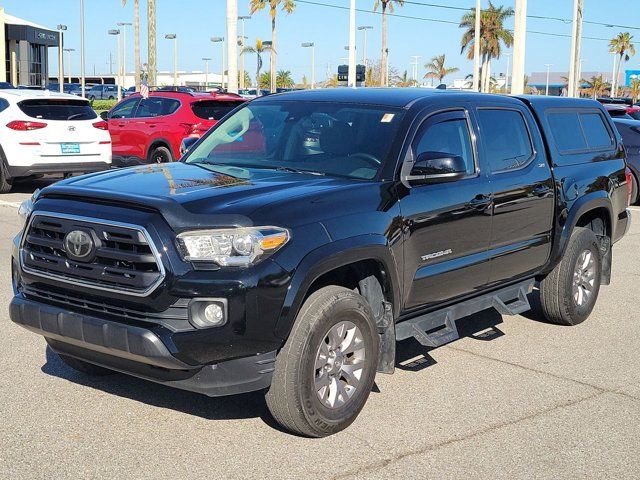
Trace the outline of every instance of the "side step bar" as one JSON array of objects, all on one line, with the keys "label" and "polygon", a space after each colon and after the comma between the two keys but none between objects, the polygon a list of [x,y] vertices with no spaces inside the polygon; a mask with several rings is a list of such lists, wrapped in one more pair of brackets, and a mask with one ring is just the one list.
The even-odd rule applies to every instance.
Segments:
[{"label": "side step bar", "polygon": [[413,337],[424,346],[434,348],[449,343],[459,338],[459,334],[456,325],[457,320],[490,308],[495,308],[501,315],[517,315],[529,310],[530,306],[527,295],[532,292],[535,283],[534,278],[502,289],[417,317],[396,324],[396,340],[402,340]]}]

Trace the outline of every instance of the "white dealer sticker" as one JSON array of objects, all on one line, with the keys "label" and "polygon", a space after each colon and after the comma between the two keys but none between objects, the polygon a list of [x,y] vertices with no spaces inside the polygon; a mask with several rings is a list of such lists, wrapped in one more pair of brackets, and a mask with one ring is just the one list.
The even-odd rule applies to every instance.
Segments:
[{"label": "white dealer sticker", "polygon": [[395,115],[396,114],[391,113],[387,113],[385,114],[384,114],[381,120],[381,123],[390,123],[393,119]]}]

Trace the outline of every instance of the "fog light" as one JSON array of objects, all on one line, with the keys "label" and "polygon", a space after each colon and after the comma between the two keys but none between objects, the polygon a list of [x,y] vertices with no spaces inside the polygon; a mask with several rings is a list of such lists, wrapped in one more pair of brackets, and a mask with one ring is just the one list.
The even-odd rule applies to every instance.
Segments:
[{"label": "fog light", "polygon": [[217,324],[221,323],[224,319],[224,313],[222,308],[218,303],[213,303],[206,306],[204,310],[204,314],[205,318],[209,323],[213,324]]},{"label": "fog light", "polygon": [[224,325],[227,321],[227,303],[226,299],[198,299],[191,302],[190,307],[190,322],[197,328],[203,328],[218,327]]}]

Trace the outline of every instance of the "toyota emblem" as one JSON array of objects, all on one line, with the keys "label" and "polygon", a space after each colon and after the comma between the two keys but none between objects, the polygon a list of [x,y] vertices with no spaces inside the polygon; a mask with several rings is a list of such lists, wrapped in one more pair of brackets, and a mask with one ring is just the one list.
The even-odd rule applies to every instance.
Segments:
[{"label": "toyota emblem", "polygon": [[68,126],[68,131],[75,131],[76,129],[76,127],[74,126]]},{"label": "toyota emblem", "polygon": [[92,254],[94,250],[94,242],[90,234],[81,230],[74,230],[67,234],[64,240],[64,247],[67,254],[70,258],[77,260],[87,260]]}]

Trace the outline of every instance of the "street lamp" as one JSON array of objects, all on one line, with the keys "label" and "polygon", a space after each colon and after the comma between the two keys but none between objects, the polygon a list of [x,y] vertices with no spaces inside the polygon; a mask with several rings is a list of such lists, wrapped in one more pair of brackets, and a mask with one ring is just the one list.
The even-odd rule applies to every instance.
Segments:
[{"label": "street lamp", "polygon": [[240,35],[241,40],[240,47],[241,47],[240,54],[240,89],[245,89],[245,79],[244,58],[245,38],[246,40],[245,33],[245,20],[250,20],[252,16],[238,16],[238,19],[241,23],[241,37]]},{"label": "street lamp", "polygon": [[363,65],[367,66],[367,30],[372,30],[374,26],[361,26],[357,28],[358,30],[363,32],[363,60]]},{"label": "street lamp", "polygon": [[355,88],[356,86],[356,0],[350,0],[349,29],[349,58],[348,81],[348,86]]},{"label": "street lamp", "polygon": [[68,82],[71,83],[72,68],[71,67],[71,52],[75,51],[75,49],[73,48],[64,48],[63,51],[67,52],[68,56]]},{"label": "street lamp", "polygon": [[512,53],[504,53],[507,58],[507,66],[505,82],[505,93],[508,94],[510,93],[509,83],[510,73],[510,64]]},{"label": "street lamp", "polygon": [[56,27],[59,33],[59,76],[58,74],[59,80],[59,86],[60,94],[64,92],[64,76],[63,53],[63,31],[67,31],[67,26],[61,24]]},{"label": "street lamp", "polygon": [[205,62],[205,92],[208,86],[209,65],[209,60],[210,62],[211,58],[205,58],[207,57],[201,59]]},{"label": "street lamp", "polygon": [[225,81],[224,83],[225,60],[225,37],[211,37],[210,40],[214,43],[221,43],[222,50],[221,61],[222,68],[221,77],[221,88],[224,90]]},{"label": "street lamp", "polygon": [[174,86],[177,86],[178,83],[177,78],[177,35],[175,34],[166,34],[164,39],[173,40],[174,42]]},{"label": "street lamp", "polygon": [[84,6],[84,0],[80,0],[80,19],[81,41],[80,45],[81,67],[81,94],[82,98],[86,98],[85,89],[85,32]]},{"label": "street lamp", "polygon": [[119,37],[120,33],[120,29],[108,29],[108,34],[116,37],[117,45],[117,68],[118,74],[116,83],[117,89],[117,100],[120,101],[121,99],[121,79],[120,75],[121,67],[121,53]]},{"label": "street lamp", "polygon": [[549,96],[549,86],[550,68],[554,65],[552,64],[545,64],[546,68],[547,68],[546,79],[546,84],[545,95],[548,96]]},{"label": "street lamp", "polygon": [[123,47],[122,54],[123,58],[122,71],[122,85],[124,89],[124,85],[126,76],[126,68],[127,63],[126,58],[126,36],[127,26],[132,26],[132,23],[122,22],[118,22],[116,25],[122,27],[123,39]]},{"label": "street lamp", "polygon": [[304,48],[310,48],[311,50],[311,89],[315,89],[315,44],[312,42],[305,42],[300,45]]}]

